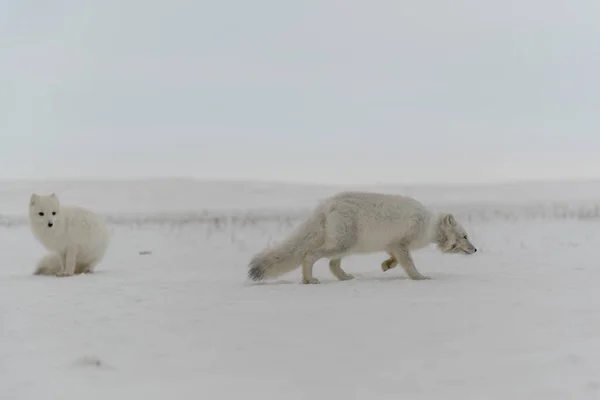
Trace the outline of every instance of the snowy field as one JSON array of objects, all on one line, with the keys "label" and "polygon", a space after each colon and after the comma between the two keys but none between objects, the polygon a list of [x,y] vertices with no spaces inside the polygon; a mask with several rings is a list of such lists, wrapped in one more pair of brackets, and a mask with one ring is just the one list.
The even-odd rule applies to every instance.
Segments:
[{"label": "snowy field", "polygon": [[[270,242],[280,240],[317,201],[339,188],[267,184],[195,183],[186,180],[153,182],[0,183],[0,243],[3,259],[0,270],[0,400],[231,399],[407,399],[503,399],[600,399],[600,266],[596,257],[600,244],[600,185],[591,183],[519,185],[478,188],[370,188],[412,194],[434,206],[454,210],[480,251],[471,256],[437,254],[433,247],[413,254],[418,270],[433,280],[409,281],[400,268],[383,273],[380,269],[385,253],[344,259],[344,270],[357,276],[354,281],[338,282],[330,274],[324,259],[314,267],[322,285],[300,285],[299,269],[276,281],[259,284],[246,282],[246,266],[251,256]],[[36,261],[45,253],[24,224],[30,192],[55,191],[65,203],[77,203],[94,208],[108,217],[114,237],[108,254],[94,275],[59,278],[31,276]]]}]

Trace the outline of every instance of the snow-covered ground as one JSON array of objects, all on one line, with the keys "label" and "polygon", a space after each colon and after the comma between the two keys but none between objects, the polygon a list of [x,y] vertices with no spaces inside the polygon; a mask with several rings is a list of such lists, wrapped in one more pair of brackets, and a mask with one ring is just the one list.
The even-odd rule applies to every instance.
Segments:
[{"label": "snow-covered ground", "polygon": [[[330,275],[324,259],[314,269],[322,285],[299,285],[300,271],[291,272],[278,281],[255,285],[245,281],[248,258],[269,243],[281,239],[317,200],[340,188],[236,183],[196,183],[184,181],[116,183],[0,183],[0,251],[0,400],[162,399],[428,399],[600,399],[600,269],[596,257],[600,243],[600,187],[596,184],[532,185],[479,188],[414,188],[405,190],[429,202],[457,210],[479,252],[472,256],[440,255],[432,247],[414,254],[418,270],[434,279],[410,282],[399,268],[384,273],[379,269],[384,253],[344,259],[344,268],[358,279],[340,283]],[[96,274],[69,278],[33,277],[31,273],[43,250],[23,223],[30,192],[55,191],[64,201],[93,207],[111,218],[112,248]]]}]

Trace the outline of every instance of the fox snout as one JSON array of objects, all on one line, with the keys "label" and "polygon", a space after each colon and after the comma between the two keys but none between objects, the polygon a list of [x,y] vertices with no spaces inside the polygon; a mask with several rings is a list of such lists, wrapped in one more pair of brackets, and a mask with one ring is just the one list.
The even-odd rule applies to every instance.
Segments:
[{"label": "fox snout", "polygon": [[457,253],[461,253],[470,255],[475,253],[477,250],[473,244],[469,241],[463,237],[463,239],[454,244],[450,247],[450,252]]},{"label": "fox snout", "polygon": [[477,248],[468,240],[469,239],[463,238],[464,242],[460,246],[465,253],[471,255],[469,254],[473,254],[477,252]]},{"label": "fox snout", "polygon": [[477,249],[468,239],[466,245],[464,249],[465,253],[470,254],[468,255],[473,254],[477,252]]}]

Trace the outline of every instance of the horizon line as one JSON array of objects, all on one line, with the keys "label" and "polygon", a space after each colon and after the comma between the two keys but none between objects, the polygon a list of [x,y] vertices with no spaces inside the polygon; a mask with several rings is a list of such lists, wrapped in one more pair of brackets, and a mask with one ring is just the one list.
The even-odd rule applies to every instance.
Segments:
[{"label": "horizon line", "polygon": [[528,184],[581,184],[600,183],[600,177],[541,179],[536,178],[506,179],[491,181],[449,182],[393,182],[385,181],[377,182],[333,183],[299,180],[291,180],[287,181],[279,180],[228,178],[208,178],[189,176],[132,176],[130,177],[88,177],[34,178],[0,178],[0,183],[74,183],[126,182],[177,181],[191,181],[199,183],[252,184],[290,185],[305,186],[333,187],[354,186],[362,187],[385,186],[428,187],[475,187],[498,186],[510,186]]}]

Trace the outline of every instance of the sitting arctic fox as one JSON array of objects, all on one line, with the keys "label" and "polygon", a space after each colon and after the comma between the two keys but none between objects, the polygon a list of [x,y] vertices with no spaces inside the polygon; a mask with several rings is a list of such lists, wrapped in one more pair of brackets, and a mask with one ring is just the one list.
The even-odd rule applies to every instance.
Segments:
[{"label": "sitting arctic fox", "polygon": [[50,253],[40,260],[34,274],[41,275],[69,276],[82,273],[91,273],[104,256],[109,244],[109,233],[105,222],[96,214],[83,208],[70,206],[61,206],[56,194],[44,195],[31,194],[29,212],[29,222],[32,232],[36,238]]},{"label": "sitting arctic fox", "polygon": [[447,213],[435,214],[422,204],[414,199],[404,196],[363,192],[341,192],[321,202],[306,221],[296,228],[288,238],[273,248],[266,249],[254,256],[249,265],[248,277],[255,281],[277,277],[293,270],[302,264],[302,284],[316,284],[320,282],[312,274],[314,263],[323,258],[328,258],[330,271],[339,280],[347,280],[355,278],[341,269],[341,260],[344,256],[385,251],[392,257],[381,264],[384,271],[400,264],[412,280],[428,279],[417,271],[411,256],[410,252],[424,247],[434,242],[442,253],[455,253],[474,254],[476,249],[469,240],[465,231],[452,215]]}]

